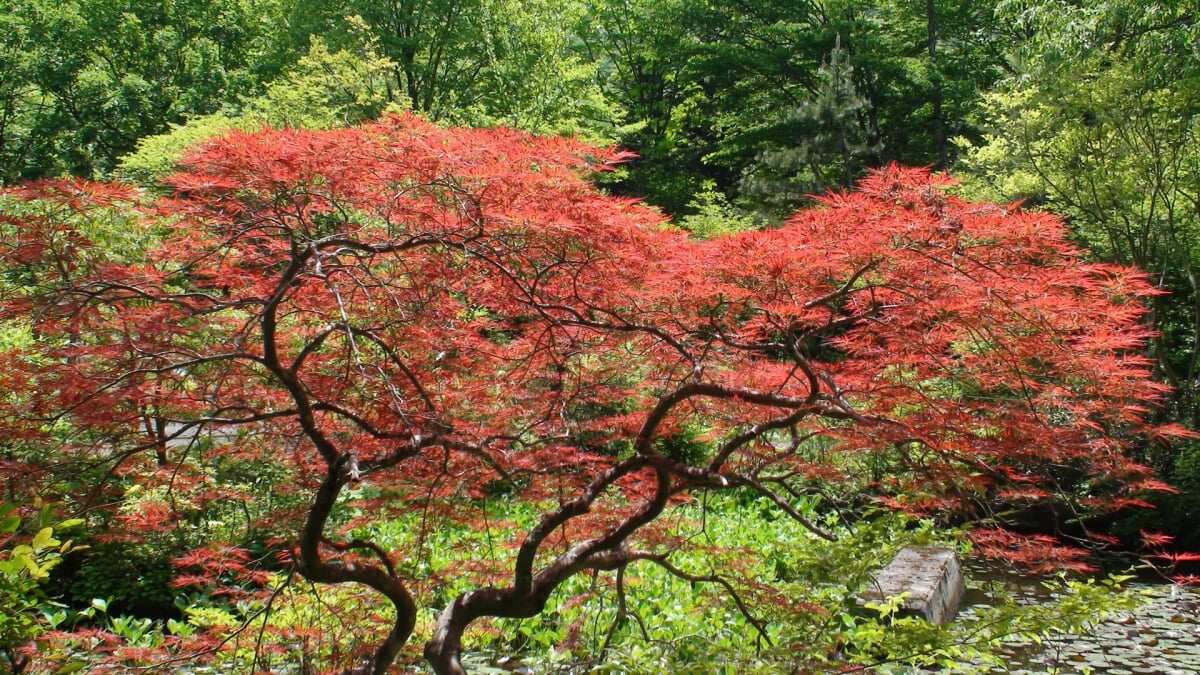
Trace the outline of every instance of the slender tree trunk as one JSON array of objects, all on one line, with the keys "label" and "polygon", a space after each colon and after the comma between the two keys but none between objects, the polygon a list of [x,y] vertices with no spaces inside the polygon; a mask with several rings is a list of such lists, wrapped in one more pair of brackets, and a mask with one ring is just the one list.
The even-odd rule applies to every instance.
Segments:
[{"label": "slender tree trunk", "polygon": [[376,565],[346,564],[324,560],[321,555],[321,543],[324,539],[323,531],[341,488],[345,484],[344,468],[349,455],[343,455],[341,459],[330,466],[326,477],[318,491],[299,539],[300,559],[300,572],[308,579],[316,583],[359,583],[378,591],[391,601],[396,611],[396,619],[387,637],[377,648],[371,660],[361,668],[349,670],[348,673],[383,675],[395,660],[401,649],[410,637],[415,626],[417,610],[414,600],[401,580],[395,576],[390,563],[385,560],[388,570]]},{"label": "slender tree trunk", "polygon": [[511,589],[484,588],[462,594],[440,613],[432,636],[423,651],[426,659],[437,675],[467,675],[461,662],[462,636],[469,624],[484,616],[501,616],[507,618],[529,618],[537,615],[543,610],[549,593],[539,598],[531,596],[515,597]]},{"label": "slender tree trunk", "polygon": [[[424,657],[438,675],[467,675],[461,663],[462,636],[471,623],[482,617],[530,618],[542,613],[550,596],[563,581],[585,569],[616,569],[628,563],[630,554],[626,544],[628,537],[661,514],[671,493],[670,473],[657,468],[655,494],[639,509],[601,537],[576,545],[535,573],[533,565],[538,548],[552,532],[570,519],[588,512],[603,490],[618,478],[644,465],[637,456],[608,471],[592,483],[579,497],[561,506],[558,511],[544,516],[523,542],[515,565],[513,584],[506,588],[487,587],[459,594],[439,615],[432,635],[424,648]],[[645,426],[653,431],[661,420],[653,415]],[[659,405],[666,411],[672,407]]]},{"label": "slender tree trunk", "polygon": [[942,106],[942,83],[937,61],[937,22],[935,0],[926,0],[927,42],[931,85],[931,125],[937,157],[935,167],[939,170],[945,170],[948,166],[948,150]]}]

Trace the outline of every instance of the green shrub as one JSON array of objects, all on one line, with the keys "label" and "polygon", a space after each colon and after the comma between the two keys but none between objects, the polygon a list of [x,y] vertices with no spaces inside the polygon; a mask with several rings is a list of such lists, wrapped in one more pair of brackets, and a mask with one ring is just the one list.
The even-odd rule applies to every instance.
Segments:
[{"label": "green shrub", "polygon": [[18,506],[11,503],[0,504],[0,607],[5,608],[0,613],[0,664],[13,674],[22,673],[30,664],[28,656],[18,651],[52,626],[52,616],[59,612],[60,606],[47,596],[43,584],[49,579],[50,571],[61,562],[64,555],[78,548],[70,540],[62,541],[55,536],[82,523],[78,518],[50,524],[53,519],[49,506],[38,508],[26,528],[22,528],[23,518],[17,514]]}]

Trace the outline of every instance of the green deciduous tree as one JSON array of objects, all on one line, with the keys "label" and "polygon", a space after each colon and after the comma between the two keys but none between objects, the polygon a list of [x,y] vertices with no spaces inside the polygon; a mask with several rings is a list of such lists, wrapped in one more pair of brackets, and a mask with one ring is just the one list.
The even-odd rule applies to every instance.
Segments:
[{"label": "green deciduous tree", "polygon": [[120,160],[116,173],[121,179],[145,186],[157,186],[160,180],[177,169],[179,160],[194,146],[233,129],[254,130],[264,126],[321,129],[352,125],[375,118],[389,106],[405,107],[405,99],[394,100],[395,90],[388,88],[389,77],[394,64],[376,54],[370,41],[353,52],[345,49],[332,53],[319,38],[314,38],[310,50],[267,87],[263,94],[242,99],[229,105],[225,111],[194,118],[165,133],[141,139],[136,150]]},{"label": "green deciduous tree", "polygon": [[1023,68],[987,98],[990,132],[983,143],[972,146],[963,164],[979,188],[1003,199],[1023,199],[1067,216],[1074,232],[1099,258],[1136,265],[1154,274],[1160,287],[1172,294],[1157,299],[1155,321],[1164,334],[1155,340],[1160,374],[1178,388],[1183,417],[1195,422],[1197,411],[1191,410],[1200,359],[1200,288],[1196,273],[1200,258],[1200,138],[1200,69],[1190,51],[1197,34],[1184,3],[1109,3],[1087,9],[1047,1],[1034,4],[1018,17],[1035,36],[1015,52],[1013,61]]},{"label": "green deciduous tree", "polygon": [[143,136],[165,131],[169,122],[181,122],[186,116],[213,112],[237,94],[253,91],[264,78],[271,76],[267,42],[278,18],[272,0],[174,0],[151,3],[127,3],[114,0],[6,0],[1,15],[4,27],[0,48],[4,77],[0,125],[0,180],[66,173],[96,176],[104,173]]},{"label": "green deciduous tree", "polygon": [[334,49],[360,41],[365,34],[378,44],[378,53],[394,62],[390,82],[394,98],[405,97],[416,110],[434,119],[477,126],[503,125],[533,132],[580,134],[591,139],[611,141],[618,112],[600,92],[596,82],[596,64],[585,58],[572,29],[586,10],[582,2],[495,0],[411,0],[335,2],[328,0],[298,0],[291,4],[290,18],[298,40],[320,34]]}]

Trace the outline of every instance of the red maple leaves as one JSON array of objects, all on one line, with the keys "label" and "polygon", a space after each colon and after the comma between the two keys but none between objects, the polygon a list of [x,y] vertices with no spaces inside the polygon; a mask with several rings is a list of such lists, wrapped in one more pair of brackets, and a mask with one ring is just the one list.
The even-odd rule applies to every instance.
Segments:
[{"label": "red maple leaves", "polygon": [[[1124,451],[1136,434],[1173,435],[1178,429],[1142,427],[1145,410],[1163,395],[1139,350],[1147,335],[1140,299],[1154,291],[1135,271],[1084,262],[1055,219],[1004,206],[970,204],[946,194],[946,178],[894,166],[871,175],[856,192],[833,195],[776,228],[699,241],[667,226],[654,210],[597,192],[585,175],[626,157],[566,139],[536,139],[511,131],[442,129],[413,117],[392,117],[373,125],[344,130],[239,132],[204,146],[172,180],[175,195],[149,202],[120,188],[54,183],[24,188],[16,198],[65,205],[78,214],[121,206],[148,229],[144,249],[113,265],[77,257],[87,245],[57,246],[68,218],[9,219],[21,235],[1,253],[28,272],[26,284],[4,301],[7,314],[27,316],[40,341],[0,373],[10,388],[25,384],[24,420],[60,420],[93,432],[70,435],[67,446],[103,461],[132,461],[153,448],[164,465],[238,458],[277,464],[284,489],[310,488],[315,496],[307,514],[290,513],[299,568],[314,581],[363,583],[386,595],[398,609],[397,627],[373,658],[385,667],[412,631],[413,601],[385,553],[364,542],[326,540],[325,525],[344,485],[366,480],[381,494],[483,493],[487,484],[504,481],[529,500],[556,494],[560,502],[515,552],[510,582],[448,606],[426,653],[439,671],[456,673],[457,633],[477,617],[535,613],[561,579],[589,567],[607,568],[637,559],[637,533],[685,490],[739,487],[760,491],[785,508],[790,489],[840,479],[905,509],[986,517],[1009,505],[1045,504],[1066,518],[1129,501],[1157,483]],[[212,443],[194,454],[181,428],[244,440]],[[226,568],[244,571],[246,560],[222,548]],[[701,451],[677,454],[680,438],[699,439]]]}]

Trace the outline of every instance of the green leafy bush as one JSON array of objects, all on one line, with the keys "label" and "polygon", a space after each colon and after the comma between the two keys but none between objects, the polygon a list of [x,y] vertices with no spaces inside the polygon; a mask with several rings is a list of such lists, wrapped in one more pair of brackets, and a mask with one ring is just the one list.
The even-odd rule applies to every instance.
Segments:
[{"label": "green leafy bush", "polygon": [[23,520],[15,503],[0,504],[0,606],[6,608],[0,614],[0,663],[12,674],[24,672],[30,663],[29,657],[21,649],[51,627],[50,615],[59,608],[47,595],[43,586],[54,567],[60,563],[64,555],[79,548],[69,540],[65,541],[56,538],[56,534],[82,524],[81,519],[71,519],[52,524],[52,514],[48,505],[36,509],[26,528],[22,527]]}]

